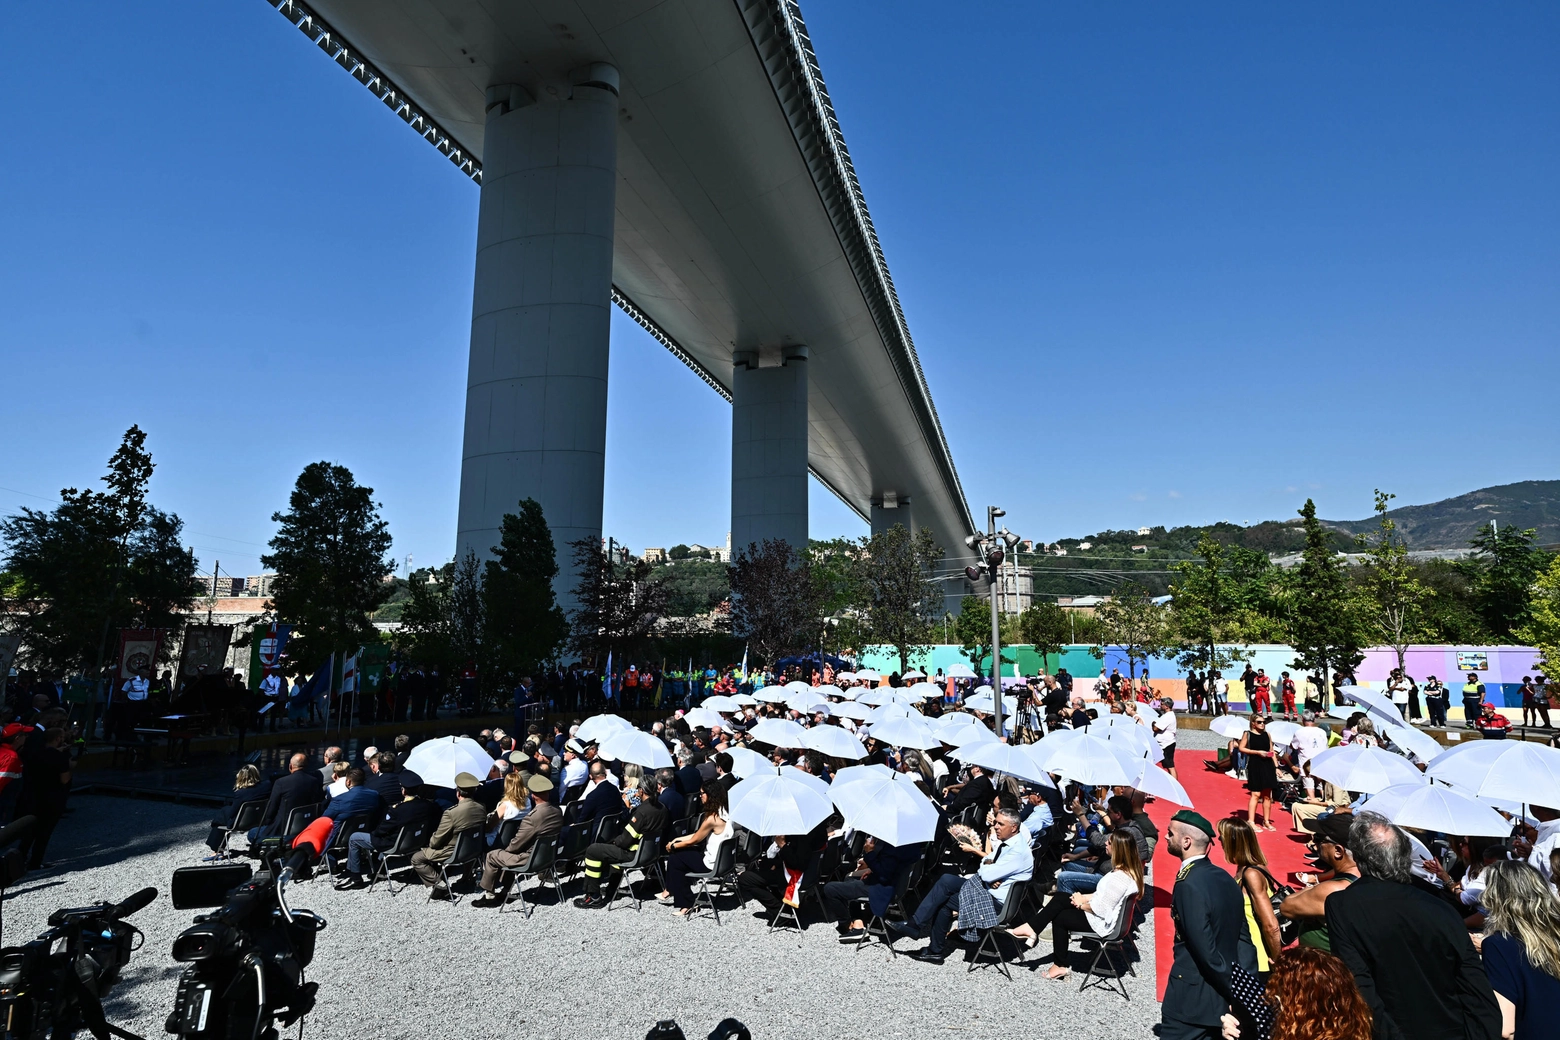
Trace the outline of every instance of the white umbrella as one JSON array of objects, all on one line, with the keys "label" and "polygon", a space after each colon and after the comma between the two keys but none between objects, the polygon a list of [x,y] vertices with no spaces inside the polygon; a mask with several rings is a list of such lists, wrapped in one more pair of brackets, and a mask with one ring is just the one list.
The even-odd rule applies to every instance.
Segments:
[{"label": "white umbrella", "polygon": [[938,817],[936,808],[916,787],[907,774],[890,773],[886,776],[870,775],[842,786],[837,780],[831,791],[831,798],[843,815],[848,826],[896,847],[931,841],[937,831]]},{"label": "white umbrella", "polygon": [[860,670],[855,673],[855,677],[858,681],[869,682],[877,682],[881,681],[881,675],[877,672],[873,670]]},{"label": "white umbrella", "polygon": [[971,696],[975,698],[984,697],[991,699],[994,695],[993,687],[989,684],[983,684],[974,688]]},{"label": "white umbrella", "polygon": [[1319,753],[1310,760],[1311,774],[1348,791],[1375,793],[1397,784],[1426,783],[1425,777],[1405,758],[1372,746],[1357,744],[1349,744],[1331,748]]},{"label": "white umbrella", "polygon": [[909,704],[914,703],[920,698],[915,698],[908,695],[903,691],[887,687],[878,687],[862,694],[856,698],[856,702],[873,706],[879,706],[892,703]]},{"label": "white umbrella", "polygon": [[952,712],[937,717],[932,721],[940,730],[953,728],[968,725],[984,725],[975,716],[964,712]]},{"label": "white umbrella", "polygon": [[1337,688],[1337,695],[1356,704],[1363,708],[1379,722],[1385,722],[1390,725],[1402,725],[1404,720],[1402,714],[1388,696],[1371,689],[1355,685],[1345,685]]},{"label": "white umbrella", "polygon": [[809,728],[802,736],[803,746],[827,756],[858,760],[866,757],[866,750],[857,738],[841,727],[830,725]]},{"label": "white umbrella", "polygon": [[1227,715],[1216,717],[1209,725],[1210,730],[1228,739],[1238,739],[1241,734],[1249,730],[1249,718],[1244,716]]},{"label": "white umbrella", "polygon": [[599,714],[584,720],[575,736],[583,743],[598,742],[611,733],[635,728],[631,722],[615,714]]},{"label": "white umbrella", "polygon": [[907,747],[923,750],[929,750],[939,748],[943,742],[925,721],[919,718],[896,717],[873,723],[869,736],[882,743],[901,748]]},{"label": "white umbrella", "polygon": [[823,685],[815,688],[814,692],[820,696],[827,698],[842,697],[846,697],[845,691],[834,685]]},{"label": "white umbrella", "polygon": [[705,698],[698,707],[716,712],[725,713],[739,711],[741,706],[733,697],[725,695],[712,695]]},{"label": "white umbrella", "polygon": [[740,707],[756,706],[760,703],[756,698],[750,695],[738,693],[729,699]]},{"label": "white umbrella", "polygon": [[690,710],[682,717],[691,728],[712,728],[718,726],[724,727],[730,724],[716,712],[699,706]]},{"label": "white umbrella", "polygon": [[921,718],[920,714],[914,709],[901,703],[891,702],[873,708],[867,720],[874,723],[891,718]]},{"label": "white umbrella", "polygon": [[780,703],[785,701],[792,691],[780,686],[769,686],[758,690],[752,695],[757,701],[767,703]]},{"label": "white umbrella", "polygon": [[1140,778],[1143,771],[1143,759],[1132,754],[1125,745],[1113,743],[1096,736],[1085,734],[1079,738],[1071,740],[1049,755],[1043,767],[1048,772],[1057,774],[1085,785],[1131,785]]},{"label": "white umbrella", "polygon": [[751,738],[756,741],[778,747],[801,748],[805,746],[801,740],[805,731],[802,726],[792,721],[776,719],[761,719],[749,732]]},{"label": "white umbrella", "polygon": [[808,690],[812,689],[811,683],[799,680],[793,680],[784,684],[785,689],[792,692]]},{"label": "white umbrella", "polygon": [[639,765],[647,769],[669,768],[674,766],[673,760],[664,743],[649,733],[638,730],[622,730],[610,734],[602,740],[598,747],[598,754],[604,759],[622,761]]},{"label": "white umbrella", "polygon": [[1427,774],[1477,797],[1503,800],[1509,803],[1533,804],[1560,809],[1560,751],[1532,742],[1508,740],[1470,742],[1444,752],[1430,764]]},{"label": "white umbrella", "polygon": [[463,772],[473,774],[479,781],[486,780],[495,762],[483,747],[468,736],[432,738],[414,747],[408,757],[404,767],[420,776],[425,784],[454,789],[456,775]]},{"label": "white umbrella", "polygon": [[873,709],[857,703],[847,702],[829,705],[830,714],[836,717],[852,719],[856,721],[864,721],[870,717]]},{"label": "white umbrella", "polygon": [[[995,700],[991,693],[975,695],[965,700],[964,707],[970,711],[989,713],[995,713]],[[1004,695],[1002,699],[1004,717],[1010,717],[1017,712],[1017,697]]]},{"label": "white umbrella", "polygon": [[1426,830],[1458,836],[1508,836],[1513,826],[1494,809],[1452,788],[1438,784],[1411,783],[1388,787],[1372,796],[1360,807],[1360,811],[1377,812],[1399,826]]},{"label": "white umbrella", "polygon": [[856,765],[843,768],[834,773],[831,791],[846,785],[877,777],[884,778],[894,775],[894,770],[885,765],[876,763],[869,765]]},{"label": "white umbrella", "polygon": [[1148,764],[1142,774],[1132,786],[1150,796],[1165,799],[1187,807],[1194,807],[1183,785],[1175,778],[1158,765]]},{"label": "white umbrella", "polygon": [[856,700],[861,693],[865,692],[863,688],[852,686],[838,689],[838,696],[851,701]]},{"label": "white umbrella", "polygon": [[908,687],[904,692],[909,696],[922,700],[927,700],[942,697],[944,693],[943,689],[932,683],[926,682],[921,682]]},{"label": "white umbrella", "polygon": [[774,769],[774,765],[764,756],[744,746],[733,746],[727,749],[733,760],[733,772],[738,778],[742,779],[765,769]]},{"label": "white umbrella", "polygon": [[851,682],[857,680],[856,672],[846,671],[837,673],[835,677],[837,682]]},{"label": "white umbrella", "polygon": [[1302,728],[1300,724],[1283,720],[1279,720],[1267,723],[1267,732],[1271,736],[1274,747],[1281,747],[1288,746],[1295,734]]},{"label": "white umbrella", "polygon": [[788,777],[806,785],[826,798],[829,797],[830,784],[824,779],[792,765],[787,764],[779,767],[779,774],[784,777]]},{"label": "white umbrella", "polygon": [[975,678],[975,672],[968,666],[961,663],[949,667],[945,673],[948,678],[961,678],[970,679]]},{"label": "white umbrella", "polygon": [[1048,770],[1050,759],[1063,748],[1072,742],[1084,739],[1088,733],[1085,729],[1063,729],[1050,732],[1038,742],[1019,746],[1040,768]]},{"label": "white umbrella", "polygon": [[987,770],[1000,772],[1045,786],[1054,786],[1054,782],[1019,747],[991,740],[973,742],[948,753],[968,764],[978,765]]},{"label": "white umbrella", "polygon": [[960,748],[980,743],[997,742],[997,736],[984,724],[971,725],[958,725],[936,730],[942,742],[951,746]]},{"label": "white umbrella", "polygon": [[804,714],[811,714],[820,708],[827,710],[829,703],[827,699],[810,690],[803,692],[796,692],[785,701],[786,706],[792,710]]},{"label": "white umbrella", "polygon": [[731,820],[762,836],[807,834],[834,811],[826,793],[821,793],[804,781],[777,771],[759,772],[737,783],[729,792],[729,815]]},{"label": "white umbrella", "polygon": [[1148,727],[1137,723],[1126,716],[1112,715],[1101,718],[1087,727],[1088,732],[1095,736],[1127,746],[1137,755],[1155,761],[1162,759],[1162,752]]},{"label": "white umbrella", "polygon": [[905,680],[922,679],[926,679],[926,674],[918,670],[911,669],[900,677]]},{"label": "white umbrella", "polygon": [[1421,763],[1429,763],[1448,750],[1427,733],[1409,726],[1401,725],[1387,725],[1378,727],[1378,735],[1386,737],[1397,747],[1410,754]]}]

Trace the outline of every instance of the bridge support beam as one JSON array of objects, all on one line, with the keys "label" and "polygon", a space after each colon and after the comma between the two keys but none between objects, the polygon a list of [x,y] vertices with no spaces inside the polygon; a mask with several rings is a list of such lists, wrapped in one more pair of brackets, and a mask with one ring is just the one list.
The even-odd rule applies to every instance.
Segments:
[{"label": "bridge support beam", "polygon": [[759,352],[738,353],[733,373],[731,538],[733,555],[744,553],[749,544],[779,538],[801,552],[806,548],[808,536],[808,380],[806,347],[792,346],[761,356]]},{"label": "bridge support beam", "polygon": [[871,533],[875,535],[885,532],[897,524],[902,526],[913,535],[915,528],[910,499],[900,498],[891,492],[886,492],[873,500],[871,504],[870,523]]},{"label": "bridge support beam", "polygon": [[617,73],[610,65],[592,65],[577,71],[569,99],[537,103],[522,87],[505,85],[488,89],[458,523],[458,554],[488,558],[499,541],[502,517],[528,496],[541,504],[555,544],[561,571],[554,584],[561,606],[572,607],[574,582],[570,542],[583,537],[600,538],[603,504],[616,169]]}]

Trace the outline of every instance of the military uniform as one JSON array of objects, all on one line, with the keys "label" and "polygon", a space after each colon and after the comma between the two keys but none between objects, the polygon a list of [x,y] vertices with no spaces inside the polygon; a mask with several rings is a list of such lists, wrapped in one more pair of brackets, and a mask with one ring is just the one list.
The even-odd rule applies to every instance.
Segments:
[{"label": "military uniform", "polygon": [[1172,896],[1171,916],[1175,927],[1174,955],[1162,1006],[1161,1040],[1218,1040],[1222,1035],[1221,1019],[1236,1002],[1231,991],[1231,973],[1238,960],[1238,946],[1245,923],[1243,898],[1233,877],[1203,857],[1187,861],[1179,870]]}]

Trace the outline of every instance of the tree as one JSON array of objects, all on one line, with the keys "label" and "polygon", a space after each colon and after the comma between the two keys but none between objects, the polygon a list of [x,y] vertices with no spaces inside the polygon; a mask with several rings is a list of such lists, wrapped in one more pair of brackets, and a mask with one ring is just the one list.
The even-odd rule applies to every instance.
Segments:
[{"label": "tree", "polygon": [[773,664],[782,657],[813,645],[822,628],[821,593],[815,583],[807,556],[780,538],[749,544],[728,569],[732,596],[732,634],[749,642],[759,663]]},{"label": "tree", "polygon": [[1118,647],[1128,659],[1130,679],[1136,680],[1139,664],[1168,650],[1171,632],[1167,610],[1152,601],[1145,589],[1129,581],[1114,592],[1110,601],[1101,605],[1096,613],[1101,633],[1101,642],[1089,651],[1098,659],[1104,660],[1107,646]]},{"label": "tree", "polygon": [[483,642],[488,626],[485,597],[483,593],[484,577],[482,566],[473,550],[469,550],[453,567],[447,597],[450,619],[449,626],[452,667],[480,661],[483,651]]},{"label": "tree", "polygon": [[518,511],[502,517],[500,545],[493,547],[495,556],[484,564],[481,592],[483,612],[481,657],[484,682],[513,685],[518,679],[534,674],[543,664],[554,658],[570,632],[563,610],[556,605],[553,582],[558,572],[554,543],[541,505],[528,497],[519,503]]},{"label": "tree", "polygon": [[434,576],[427,572],[418,572],[408,578],[409,594],[401,613],[401,624],[393,638],[397,650],[410,662],[435,667],[443,674],[450,675],[456,663],[452,637],[452,616],[449,593],[455,568],[451,563],[445,568],[443,580],[431,580]]},{"label": "tree", "polygon": [[651,580],[653,566],[640,558],[623,564],[613,561],[597,537],[587,536],[571,543],[575,571],[578,576],[575,592],[579,606],[569,616],[571,649],[592,659],[599,658],[614,650],[620,654],[633,654],[641,648],[665,613],[665,590],[661,584]]},{"label": "tree", "polygon": [[870,639],[866,609],[868,598],[865,561],[867,540],[838,537],[825,541],[810,541],[807,553],[813,584],[819,596],[819,616],[836,619],[830,635],[830,641],[836,650],[858,652]]},{"label": "tree", "polygon": [[385,580],[395,568],[389,554],[393,540],[368,487],[359,485],[348,468],[322,461],[310,464],[301,473],[290,496],[288,512],[276,512],[271,519],[280,525],[261,564],[277,573],[272,599],[274,613],[294,626],[286,651],[298,673],[312,672],[332,654],[347,655],[378,639],[370,616],[394,591]]},{"label": "tree", "polygon": [[1474,603],[1488,629],[1498,641],[1511,642],[1518,638],[1517,633],[1527,622],[1532,588],[1539,574],[1548,566],[1550,554],[1534,545],[1535,529],[1497,531],[1493,524],[1486,524],[1471,542],[1477,551],[1472,565]]},{"label": "tree", "polygon": [[1521,633],[1522,639],[1541,651],[1541,659],[1533,666],[1543,670],[1553,681],[1560,672],[1560,556],[1556,556],[1534,583],[1527,613],[1528,621]]},{"label": "tree", "polygon": [[943,554],[929,530],[921,527],[913,535],[900,523],[872,536],[866,544],[864,574],[867,629],[873,639],[896,648],[902,673],[908,669],[910,657],[924,652],[931,644],[937,620],[941,617],[944,597],[935,580],[935,569]]},{"label": "tree", "polygon": [[1245,658],[1243,651],[1231,644],[1240,639],[1238,619],[1240,608],[1239,582],[1226,559],[1227,547],[1204,530],[1195,548],[1199,559],[1173,565],[1177,577],[1171,584],[1172,595],[1171,608],[1179,652],[1177,660],[1182,668],[1221,671]]},{"label": "tree", "polygon": [[1033,646],[1042,658],[1042,671],[1050,671],[1049,656],[1056,655],[1059,663],[1063,647],[1069,642],[1070,634],[1069,619],[1066,612],[1054,602],[1041,600],[1034,603],[1019,615],[1019,630],[1023,641]]},{"label": "tree", "polygon": [[1362,535],[1357,540],[1369,557],[1362,576],[1362,583],[1366,596],[1365,607],[1368,619],[1383,643],[1395,649],[1398,668],[1406,673],[1405,659],[1407,646],[1421,631],[1424,603],[1431,591],[1417,579],[1416,570],[1409,560],[1407,544],[1397,532],[1395,522],[1388,512],[1388,504],[1395,496],[1376,489],[1375,508],[1378,518],[1378,528],[1373,542]]},{"label": "tree", "polygon": [[672,547],[669,551],[668,555],[671,560],[683,560],[689,558],[691,551],[688,545],[681,543]]},{"label": "tree", "polygon": [[1290,667],[1321,676],[1323,690],[1330,688],[1332,676],[1341,671],[1351,673],[1363,659],[1361,627],[1340,559],[1331,544],[1330,534],[1317,519],[1314,502],[1308,499],[1300,511],[1306,540],[1300,563],[1289,574],[1289,619],[1290,641],[1297,653]]},{"label": "tree", "polygon": [[[103,492],[64,488],[59,506],[49,511],[26,508],[0,522],[5,565],[9,575],[9,617],[23,635],[26,658],[38,668],[62,674],[78,671],[101,676],[113,629],[122,627],[179,630],[198,593],[194,557],[181,543],[182,520],[149,504],[147,492],[154,465],[139,426],[132,426],[111,458]],[[163,641],[165,661],[170,641]]]},{"label": "tree", "polygon": [[982,596],[969,595],[962,598],[960,611],[954,622],[954,635],[975,674],[983,674],[983,661],[991,654],[992,621],[989,601]]}]

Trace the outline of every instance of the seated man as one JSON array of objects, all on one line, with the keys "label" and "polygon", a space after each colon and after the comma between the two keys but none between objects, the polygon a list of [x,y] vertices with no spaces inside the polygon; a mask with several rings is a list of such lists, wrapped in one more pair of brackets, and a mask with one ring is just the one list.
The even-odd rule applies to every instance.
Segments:
[{"label": "seated man", "polygon": [[501,892],[496,891],[498,877],[503,870],[514,868],[524,869],[530,861],[531,853],[538,843],[553,839],[563,829],[563,812],[547,798],[554,789],[553,783],[544,776],[533,775],[527,783],[527,792],[532,806],[506,849],[495,850],[487,854],[481,880],[484,895],[472,902],[477,907],[500,907],[507,898],[508,888]]},{"label": "seated man", "polygon": [[401,778],[396,770],[397,760],[393,752],[381,751],[368,763],[373,774],[367,778],[366,786],[372,790],[377,791],[387,806],[393,806],[399,803],[404,795]]},{"label": "seated man", "polygon": [[836,920],[841,943],[860,942],[865,936],[865,920],[854,911],[864,902],[873,916],[880,916],[885,913],[901,878],[922,857],[925,848],[924,843],[900,847],[869,837],[863,847],[863,854],[850,878],[842,881],[832,881],[821,885],[820,896],[827,916]]},{"label": "seated man", "polygon": [[[637,852],[642,841],[660,842],[670,817],[660,801],[660,784],[653,778],[643,785],[643,798],[632,814],[624,830],[611,841],[591,844],[584,850],[584,895],[574,900],[574,906],[583,909],[603,908],[614,898],[624,863],[629,862]],[[626,806],[629,797],[625,795],[621,798]]]},{"label": "seated man", "polygon": [[367,887],[369,883],[365,876],[372,854],[385,852],[394,847],[402,828],[410,827],[415,835],[424,836],[432,833],[439,821],[440,813],[436,804],[412,790],[408,790],[401,801],[390,807],[384,817],[372,831],[359,831],[348,838],[347,874],[335,887],[340,890],[353,890]]},{"label": "seated man", "polygon": [[758,901],[767,914],[773,914],[785,902],[797,905],[796,890],[813,858],[827,840],[827,819],[806,835],[775,836],[763,857],[747,864],[738,876],[737,884],[740,896]]},{"label": "seated man", "polygon": [[476,791],[481,781],[471,773],[461,772],[455,778],[457,794],[456,804],[444,812],[427,845],[411,857],[411,865],[423,883],[433,889],[432,899],[451,900],[450,892],[442,881],[438,866],[453,856],[456,835],[470,829],[480,830],[485,827],[486,813],[481,804],[475,800]]},{"label": "seated man", "polygon": [[1027,832],[1023,834],[1017,812],[1004,808],[997,813],[996,823],[987,840],[987,849],[960,842],[961,850],[983,857],[976,874],[967,878],[952,873],[941,876],[918,907],[911,921],[889,924],[891,940],[903,936],[930,939],[928,946],[911,955],[917,960],[940,965],[947,956],[948,932],[955,909],[959,910],[960,926],[965,932],[994,925],[1007,898],[1018,898],[1014,883],[1030,880],[1034,868]]},{"label": "seated man", "polygon": [[1131,834],[1138,847],[1141,860],[1146,863],[1151,861],[1152,845],[1132,817],[1132,798],[1114,794],[1107,803],[1107,827],[1090,828],[1087,833],[1089,848],[1087,855],[1064,862],[1057,876],[1055,890],[1057,894],[1066,895],[1081,892],[1093,892],[1105,874],[1113,868],[1106,852],[1110,834],[1116,831],[1125,831]]},{"label": "seated man", "polygon": [[366,778],[362,769],[352,768],[345,773],[346,790],[329,801],[320,816],[333,820],[334,825],[327,836],[326,849],[335,840],[337,832],[349,818],[363,816],[377,817],[385,808],[383,800],[377,791],[365,785]]},{"label": "seated man", "polygon": [[251,843],[257,843],[264,838],[281,835],[292,809],[303,806],[320,804],[324,796],[324,788],[317,770],[307,768],[308,757],[302,753],[295,753],[289,760],[289,775],[273,783],[261,824],[250,831],[248,836]]},{"label": "seated man", "polygon": [[1022,796],[1022,803],[1020,811],[1022,825],[1029,834],[1032,845],[1038,846],[1047,840],[1049,833],[1055,822],[1053,811],[1040,788],[1031,786],[1026,788]]},{"label": "seated man", "polygon": [[583,796],[571,806],[570,822],[588,824],[623,811],[624,803],[618,788],[608,777],[608,771],[604,762],[598,760],[590,763],[588,770],[588,781]]}]

